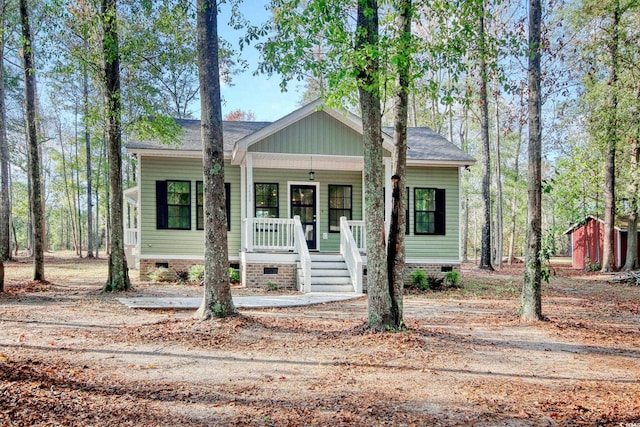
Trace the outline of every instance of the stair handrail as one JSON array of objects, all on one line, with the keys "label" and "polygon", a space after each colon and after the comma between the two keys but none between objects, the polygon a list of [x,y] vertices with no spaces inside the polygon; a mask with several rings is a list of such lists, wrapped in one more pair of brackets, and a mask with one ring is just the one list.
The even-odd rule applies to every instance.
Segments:
[{"label": "stair handrail", "polygon": [[294,251],[298,254],[301,268],[303,275],[303,282],[300,290],[305,293],[311,292],[311,259],[307,244],[306,237],[301,222],[300,218],[297,214],[294,218]]},{"label": "stair handrail", "polygon": [[348,222],[347,218],[343,216],[340,219],[340,253],[344,260],[350,273],[352,284],[356,293],[363,293],[363,279],[362,275],[363,269],[362,267],[363,263],[359,248],[355,241]]}]

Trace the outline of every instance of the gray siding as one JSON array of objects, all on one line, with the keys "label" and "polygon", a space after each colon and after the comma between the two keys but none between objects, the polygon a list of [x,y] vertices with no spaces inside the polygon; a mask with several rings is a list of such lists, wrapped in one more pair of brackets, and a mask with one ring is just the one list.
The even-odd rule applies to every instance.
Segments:
[{"label": "gray siding", "polygon": [[[152,157],[140,156],[141,180],[140,184],[141,206],[140,212],[141,216],[141,255],[161,255],[204,256],[203,230],[196,230],[196,181],[203,181],[202,159]],[[191,230],[157,230],[156,225],[156,195],[155,184],[157,180],[184,180],[191,181]],[[239,167],[231,165],[225,160],[225,182],[231,183],[231,229],[228,233],[229,256],[237,258],[240,246],[240,229],[241,225],[240,212],[240,171]]]},{"label": "gray siding", "polygon": [[[410,234],[405,236],[406,258],[411,259],[422,259],[435,261],[440,260],[459,260],[459,168],[421,168],[409,167],[407,171],[407,185],[409,189],[409,214]],[[425,188],[438,188],[445,189],[445,212],[446,216],[445,223],[446,230],[444,235],[414,235],[414,220],[413,216],[414,198],[413,191],[414,187]]]}]

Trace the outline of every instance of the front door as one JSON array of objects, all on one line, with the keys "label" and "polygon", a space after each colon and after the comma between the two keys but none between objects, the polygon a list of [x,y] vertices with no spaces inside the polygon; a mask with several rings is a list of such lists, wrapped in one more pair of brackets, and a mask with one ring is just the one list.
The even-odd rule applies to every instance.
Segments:
[{"label": "front door", "polygon": [[315,186],[301,185],[291,185],[291,216],[299,215],[309,250],[313,250],[317,248],[316,235],[316,205]]}]

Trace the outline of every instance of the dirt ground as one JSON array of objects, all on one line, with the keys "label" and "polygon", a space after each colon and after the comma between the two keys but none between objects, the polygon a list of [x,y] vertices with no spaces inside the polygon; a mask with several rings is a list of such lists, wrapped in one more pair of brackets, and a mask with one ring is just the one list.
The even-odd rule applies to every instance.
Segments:
[{"label": "dirt ground", "polygon": [[[209,426],[390,425],[397,426],[452,425],[513,426],[595,425],[640,426],[640,287],[608,282],[611,276],[591,275],[560,267],[543,290],[543,311],[549,320],[530,325],[521,323],[517,315],[522,277],[521,267],[510,267],[494,273],[481,272],[469,266],[463,270],[462,288],[443,292],[412,292],[405,297],[406,332],[371,333],[365,329],[366,298],[301,308],[244,310],[234,318],[202,322],[193,319],[193,311],[131,310],[99,290],[106,275],[105,262],[49,256],[47,262],[48,284],[28,282],[32,266],[25,260],[6,264],[6,292],[0,296],[0,426],[62,425],[67,426]],[[200,286],[137,284],[126,296],[175,295],[193,296],[201,294]],[[237,294],[257,291],[234,289]]]}]

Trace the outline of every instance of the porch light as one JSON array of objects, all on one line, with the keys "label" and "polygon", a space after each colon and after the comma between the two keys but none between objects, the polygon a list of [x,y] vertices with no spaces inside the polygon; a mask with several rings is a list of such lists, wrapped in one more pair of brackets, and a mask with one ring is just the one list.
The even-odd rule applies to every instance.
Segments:
[{"label": "porch light", "polygon": [[309,173],[309,180],[312,181],[315,179],[315,174],[313,170],[312,161],[312,156],[311,158],[311,167]]}]

